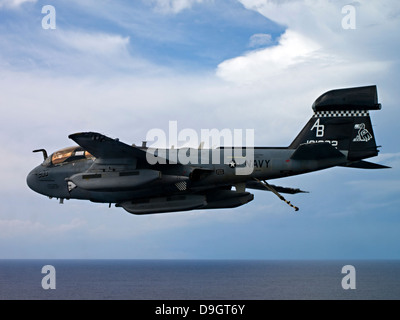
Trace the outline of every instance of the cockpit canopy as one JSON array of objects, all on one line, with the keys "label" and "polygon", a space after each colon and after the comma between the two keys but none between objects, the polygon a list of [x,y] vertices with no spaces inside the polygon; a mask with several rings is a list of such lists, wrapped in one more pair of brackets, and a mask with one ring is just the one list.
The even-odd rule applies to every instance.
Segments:
[{"label": "cockpit canopy", "polygon": [[42,165],[47,166],[59,165],[76,161],[86,159],[92,159],[93,157],[89,152],[85,151],[82,147],[78,146],[73,146],[75,147],[68,147],[55,152],[48,157],[47,158]]}]

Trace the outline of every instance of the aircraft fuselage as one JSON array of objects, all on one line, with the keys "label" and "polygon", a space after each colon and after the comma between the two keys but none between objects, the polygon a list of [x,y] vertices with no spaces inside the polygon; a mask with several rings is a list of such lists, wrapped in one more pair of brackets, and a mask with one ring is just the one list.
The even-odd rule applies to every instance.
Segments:
[{"label": "aircraft fuselage", "polygon": [[[260,180],[268,180],[311,172],[342,164],[346,161],[341,158],[309,161],[290,159],[295,150],[284,148],[255,148],[253,157],[240,160],[244,163],[233,166],[230,162],[232,158],[224,159],[224,149],[202,150],[203,154],[207,151],[210,156],[209,161],[210,163],[214,153],[218,154],[223,163],[219,164],[201,164],[188,164],[184,165],[162,164],[148,165],[142,168],[130,168],[129,164],[121,165],[110,165],[97,171],[91,175],[86,174],[84,179],[95,181],[94,185],[102,185],[107,179],[116,182],[108,187],[89,188],[84,189],[77,186],[71,189],[71,177],[85,172],[95,164],[95,159],[84,159],[52,166],[39,165],[29,173],[27,180],[29,187],[35,191],[49,197],[71,199],[88,199],[95,202],[113,203],[146,197],[152,197],[167,194],[180,194],[198,192],[212,188],[236,186],[237,189],[250,178],[256,178]],[[132,187],[121,188],[119,182],[125,177],[119,172],[136,173],[141,174],[140,170],[153,170],[159,173],[155,179]],[[252,171],[249,175],[238,175],[235,170],[239,167],[246,167]],[[180,181],[184,181],[189,185],[183,190],[174,187]]]}]

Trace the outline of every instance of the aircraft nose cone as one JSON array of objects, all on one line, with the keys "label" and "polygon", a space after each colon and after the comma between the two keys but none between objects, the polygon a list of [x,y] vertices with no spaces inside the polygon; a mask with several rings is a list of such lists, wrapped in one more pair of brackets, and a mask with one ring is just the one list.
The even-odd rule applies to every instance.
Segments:
[{"label": "aircraft nose cone", "polygon": [[37,176],[35,170],[33,170],[27,175],[27,179],[26,179],[28,187],[34,191],[37,191]]}]

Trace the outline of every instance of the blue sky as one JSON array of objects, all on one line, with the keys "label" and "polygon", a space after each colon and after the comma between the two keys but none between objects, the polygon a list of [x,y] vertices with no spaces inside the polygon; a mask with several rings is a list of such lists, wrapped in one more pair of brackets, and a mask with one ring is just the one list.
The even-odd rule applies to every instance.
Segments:
[{"label": "blue sky", "polygon": [[[400,5],[395,1],[352,1],[356,11],[356,30],[342,29],[344,1],[330,1],[200,0],[84,1],[70,1],[0,0],[0,144],[2,148],[0,198],[0,258],[106,258],[324,259],[398,259],[400,238],[400,155],[398,139],[399,98],[399,49]],[[388,170],[365,170],[338,168],[277,180],[274,184],[300,188],[311,193],[286,196],[301,210],[296,213],[271,193],[255,191],[255,201],[235,209],[184,212],[134,217],[120,208],[71,199],[61,205],[31,191],[25,184],[26,174],[41,161],[40,155],[31,153],[32,149],[45,148],[50,152],[73,144],[67,135],[82,131],[98,131],[125,142],[140,144],[150,129],[159,128],[167,131],[169,121],[177,121],[179,129],[254,129],[256,146],[288,146],[312,115],[311,105],[320,94],[331,89],[376,84],[383,110],[371,112],[377,144],[382,145],[380,156],[370,160],[394,167]],[[56,8],[56,30],[43,30],[41,8],[49,3]]]}]

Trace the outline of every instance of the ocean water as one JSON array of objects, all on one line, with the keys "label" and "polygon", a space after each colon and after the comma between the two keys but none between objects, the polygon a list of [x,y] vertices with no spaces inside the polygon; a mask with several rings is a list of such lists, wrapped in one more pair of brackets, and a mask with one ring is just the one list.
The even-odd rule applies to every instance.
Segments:
[{"label": "ocean water", "polygon": [[[400,299],[400,261],[306,261],[190,260],[0,260],[0,300],[38,299],[77,300],[87,299],[104,300],[265,300],[301,300],[305,299],[352,300],[362,299],[375,300],[385,299],[394,300]],[[355,269],[355,276],[352,280],[357,288],[344,290],[341,281],[346,275],[341,271],[344,265],[352,265]],[[41,273],[44,265],[52,265],[55,270],[54,278],[55,288],[45,290],[42,286],[42,280],[51,274]]]}]

